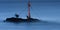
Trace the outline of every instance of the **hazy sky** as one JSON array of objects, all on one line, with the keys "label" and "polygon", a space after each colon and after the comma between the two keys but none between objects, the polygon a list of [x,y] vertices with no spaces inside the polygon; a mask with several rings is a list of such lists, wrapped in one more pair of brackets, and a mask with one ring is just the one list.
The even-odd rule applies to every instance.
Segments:
[{"label": "hazy sky", "polygon": [[[60,21],[60,0],[30,0],[31,2],[31,15],[32,17],[41,19],[46,20],[59,21]],[[19,17],[21,17],[25,18],[27,15],[27,11],[28,9],[27,4],[28,0],[0,0],[0,19],[4,19],[10,17],[14,17],[14,14],[17,13],[21,16]]]}]

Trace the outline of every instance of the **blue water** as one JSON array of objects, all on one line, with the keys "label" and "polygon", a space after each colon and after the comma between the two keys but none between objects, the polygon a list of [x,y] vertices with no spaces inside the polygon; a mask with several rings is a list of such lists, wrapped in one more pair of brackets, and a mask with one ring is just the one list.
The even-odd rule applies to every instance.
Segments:
[{"label": "blue water", "polygon": [[0,30],[60,30],[60,24],[58,23],[46,22],[40,22],[28,23],[16,23],[4,22],[1,21],[0,24]]}]

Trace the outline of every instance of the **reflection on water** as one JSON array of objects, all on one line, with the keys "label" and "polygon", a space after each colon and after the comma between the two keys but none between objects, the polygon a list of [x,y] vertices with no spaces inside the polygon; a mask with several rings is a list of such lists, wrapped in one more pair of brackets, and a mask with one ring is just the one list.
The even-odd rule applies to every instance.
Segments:
[{"label": "reflection on water", "polygon": [[0,22],[0,30],[60,30],[60,24],[54,23],[48,23],[40,22],[28,23],[8,23],[10,22],[6,23],[8,22],[3,23],[5,22]]}]

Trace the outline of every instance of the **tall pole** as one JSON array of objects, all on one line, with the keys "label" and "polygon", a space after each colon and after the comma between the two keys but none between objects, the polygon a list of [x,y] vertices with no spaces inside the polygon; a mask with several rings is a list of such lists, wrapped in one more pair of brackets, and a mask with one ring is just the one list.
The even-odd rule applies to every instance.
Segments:
[{"label": "tall pole", "polygon": [[28,18],[32,17],[30,15],[30,9],[31,3],[30,5],[30,0],[28,0]]},{"label": "tall pole", "polygon": [[31,17],[30,13],[30,9],[31,3],[30,5],[30,0],[28,0],[28,12],[27,21],[29,22]]}]

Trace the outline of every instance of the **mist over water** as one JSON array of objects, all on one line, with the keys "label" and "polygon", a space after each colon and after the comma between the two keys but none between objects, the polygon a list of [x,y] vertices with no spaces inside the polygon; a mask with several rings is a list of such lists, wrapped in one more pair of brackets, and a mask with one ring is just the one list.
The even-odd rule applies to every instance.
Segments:
[{"label": "mist over water", "polygon": [[[60,6],[60,2],[57,2],[60,0],[55,1],[57,0],[48,0],[50,1],[46,0],[31,0],[31,17],[40,19],[48,21],[55,21],[59,22],[60,20],[60,8],[59,10]],[[27,3],[29,2],[26,0],[20,0],[22,1],[18,0],[5,0],[7,1],[3,0],[0,0],[1,1],[3,2],[0,2],[0,18],[1,20],[5,20],[7,18],[14,17],[15,13],[19,14],[21,18],[26,18],[28,9]]]},{"label": "mist over water", "polygon": [[27,14],[28,10],[27,2],[29,1],[26,0],[0,0],[0,30],[60,30],[60,0],[31,0],[31,16],[32,18],[36,18],[40,20],[42,20],[42,22],[38,22],[30,23],[17,23],[3,22],[3,21],[7,19],[5,18],[15,17],[15,13],[19,14],[21,16],[18,18],[26,18],[26,17],[28,13]]}]

